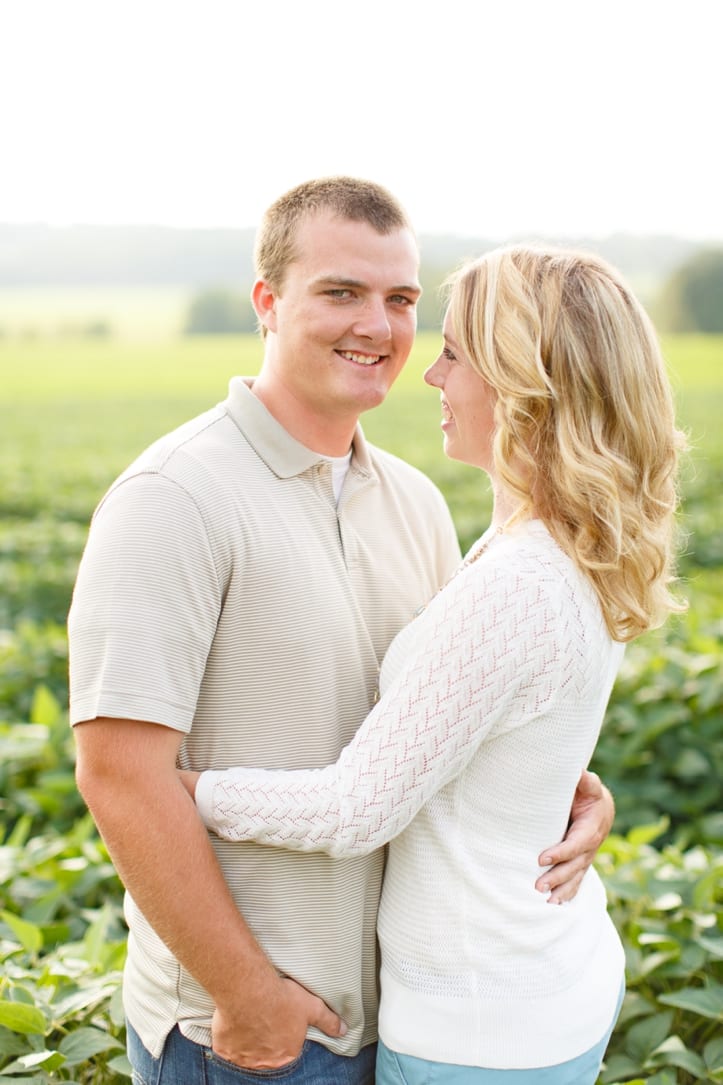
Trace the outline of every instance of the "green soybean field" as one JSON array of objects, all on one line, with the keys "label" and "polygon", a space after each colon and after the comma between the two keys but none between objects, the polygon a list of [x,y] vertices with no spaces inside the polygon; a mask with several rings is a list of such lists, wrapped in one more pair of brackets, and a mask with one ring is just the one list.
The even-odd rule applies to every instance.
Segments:
[{"label": "green soybean field", "polygon": [[[231,375],[257,373],[263,351],[259,339],[249,337],[168,338],[148,343],[101,338],[0,340],[0,1081],[40,1085],[51,1082],[119,1084],[129,1080],[119,991],[125,948],[121,885],[75,787],[73,742],[67,715],[67,649],[65,624],[72,588],[93,508],[115,476],[153,439],[224,398]],[[600,1081],[657,1084],[723,1082],[723,521],[723,338],[689,336],[663,339],[682,429],[690,441],[682,469],[680,591],[689,601],[688,611],[628,647],[593,764],[616,797],[617,822],[597,861],[626,950],[628,991]],[[437,482],[450,506],[464,549],[486,528],[492,504],[485,475],[443,457],[438,393],[422,381],[440,346],[440,336],[424,332],[386,404],[361,420],[368,438],[415,464]]]}]

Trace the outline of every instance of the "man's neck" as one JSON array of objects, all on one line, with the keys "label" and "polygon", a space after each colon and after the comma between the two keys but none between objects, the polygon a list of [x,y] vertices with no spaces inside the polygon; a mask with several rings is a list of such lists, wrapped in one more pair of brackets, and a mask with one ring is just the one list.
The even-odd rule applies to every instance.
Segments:
[{"label": "man's neck", "polygon": [[317,411],[311,411],[302,403],[287,396],[261,374],[252,384],[251,391],[292,437],[308,448],[322,455],[333,457],[344,456],[350,450],[358,419],[354,416],[339,418],[322,416]]}]

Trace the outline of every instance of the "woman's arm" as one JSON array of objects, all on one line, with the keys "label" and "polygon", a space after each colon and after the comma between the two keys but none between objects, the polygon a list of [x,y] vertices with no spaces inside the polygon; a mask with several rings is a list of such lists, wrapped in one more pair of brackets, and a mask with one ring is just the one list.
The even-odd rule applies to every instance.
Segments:
[{"label": "woman's arm", "polygon": [[274,771],[246,768],[202,774],[194,792],[203,821],[216,833],[228,840],[245,840],[297,850],[320,850],[332,855],[366,854],[386,843],[404,829],[425,802],[464,768],[495,723],[508,717],[520,723],[543,710],[560,686],[562,660],[572,657],[561,638],[565,635],[558,608],[534,575],[511,572],[508,561],[473,567],[453,581],[422,615],[415,649],[392,687],[373,710],[336,763],[318,770]]},{"label": "woman's arm", "polygon": [[[535,882],[535,888],[548,896],[548,904],[566,903],[575,897],[585,874],[594,861],[597,851],[612,829],[615,813],[614,798],[595,773],[584,771],[580,779],[572,803],[569,828],[563,840],[543,850],[539,858],[539,865],[548,869]],[[196,784],[202,773],[178,769],[182,783],[191,798],[195,799]]]}]

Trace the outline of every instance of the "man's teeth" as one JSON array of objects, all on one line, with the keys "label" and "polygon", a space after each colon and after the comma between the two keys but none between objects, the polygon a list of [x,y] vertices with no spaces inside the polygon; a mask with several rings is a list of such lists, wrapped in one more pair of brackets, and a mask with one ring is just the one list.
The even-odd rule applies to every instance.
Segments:
[{"label": "man's teeth", "polygon": [[372,365],[377,363],[381,359],[382,355],[368,355],[347,351],[340,351],[341,355],[346,358],[359,364],[366,365]]}]

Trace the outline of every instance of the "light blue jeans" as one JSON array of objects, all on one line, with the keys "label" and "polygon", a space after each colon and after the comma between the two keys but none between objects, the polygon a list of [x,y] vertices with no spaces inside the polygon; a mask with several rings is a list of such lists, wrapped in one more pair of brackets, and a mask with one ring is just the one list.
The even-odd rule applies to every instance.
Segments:
[{"label": "light blue jeans", "polygon": [[168,1036],[161,1056],[156,1059],[146,1050],[132,1026],[127,1024],[128,1054],[133,1070],[132,1079],[133,1085],[259,1085],[264,1082],[278,1083],[278,1085],[374,1085],[375,1043],[366,1047],[355,1057],[345,1057],[334,1054],[320,1044],[307,1040],[298,1058],[284,1068],[268,1070],[245,1070],[220,1058],[209,1048],[194,1043],[183,1036],[177,1026]]},{"label": "light blue jeans", "polygon": [[577,1058],[552,1066],[521,1070],[499,1070],[440,1063],[396,1053],[390,1050],[380,1041],[378,1047],[376,1073],[376,1085],[592,1085],[596,1082],[608,1043],[621,1008],[625,990],[623,986],[613,1020],[606,1034],[600,1042]]}]

